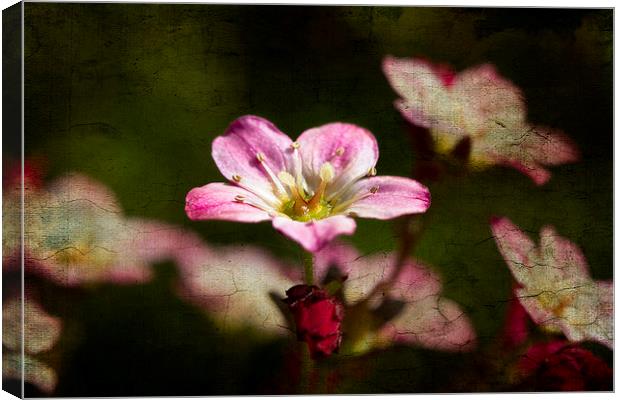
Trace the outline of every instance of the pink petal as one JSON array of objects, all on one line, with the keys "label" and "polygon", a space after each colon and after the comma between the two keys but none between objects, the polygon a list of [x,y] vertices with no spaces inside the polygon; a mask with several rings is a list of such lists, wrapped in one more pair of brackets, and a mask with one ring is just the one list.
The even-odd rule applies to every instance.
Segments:
[{"label": "pink petal", "polygon": [[150,281],[153,275],[153,271],[149,264],[142,262],[131,262],[127,261],[127,262],[109,267],[106,272],[96,279],[98,282],[105,282],[117,284],[138,284]]},{"label": "pink petal", "polygon": [[492,64],[482,64],[468,69],[458,74],[451,89],[456,103],[464,106],[466,119],[463,123],[467,126],[468,134],[473,135],[501,125],[510,126],[519,125],[526,120],[526,110],[523,94],[519,88],[508,80],[500,76]]},{"label": "pink petal", "polygon": [[614,346],[614,338],[613,334],[614,330],[614,293],[613,295],[614,286],[612,281],[597,281],[599,300],[597,310],[597,332],[590,333],[590,337],[612,349]]},{"label": "pink petal", "polygon": [[355,125],[343,123],[333,123],[310,129],[302,133],[298,139],[299,149],[303,162],[304,174],[311,187],[316,187],[320,181],[320,170],[322,165],[327,162],[331,163],[335,171],[335,178],[326,190],[328,196],[339,189],[344,185],[368,174],[371,169],[376,165],[378,158],[378,145],[374,136],[367,130]]},{"label": "pink petal", "polygon": [[572,139],[559,130],[540,126],[531,127],[529,134],[525,136],[523,144],[526,152],[532,155],[532,158],[543,165],[558,165],[575,162],[580,159],[580,151]]},{"label": "pink petal", "polygon": [[515,290],[515,292],[520,303],[537,325],[546,325],[562,329],[558,317],[554,315],[551,311],[543,307],[540,302],[538,296],[540,293],[533,294],[525,289],[520,288]]},{"label": "pink petal", "polygon": [[315,282],[321,282],[324,278],[330,267],[335,267],[339,269],[344,276],[349,275],[349,272],[353,269],[356,262],[360,255],[356,248],[346,243],[337,241],[333,241],[322,249],[314,254],[314,264]]},{"label": "pink petal", "polygon": [[546,168],[527,157],[518,157],[521,159],[513,159],[502,156],[496,154],[492,154],[491,157],[494,161],[495,164],[502,165],[515,169],[530,178],[536,185],[541,186],[548,182],[551,177],[551,173]]},{"label": "pink petal", "polygon": [[40,361],[28,355],[22,358],[20,353],[12,352],[7,352],[7,354],[3,354],[3,361],[2,366],[3,378],[8,379],[22,380],[22,365],[23,367],[23,380],[32,384],[39,388],[45,394],[51,394],[56,386],[57,382],[57,377],[56,373],[52,368]]},{"label": "pink petal", "polygon": [[226,329],[234,329],[252,327],[271,334],[284,335],[288,333],[286,319],[271,296],[273,295],[283,298],[286,290],[295,284],[301,278],[298,274],[290,275],[286,270],[292,270],[262,249],[249,246],[230,246],[230,247],[206,249],[201,254],[194,252],[192,257],[182,257],[179,261],[179,268],[181,279],[181,294],[183,298],[203,308],[213,316],[218,324]]},{"label": "pink petal", "polygon": [[375,288],[379,283],[383,282],[391,275],[394,268],[395,256],[391,253],[384,253],[368,255],[362,255],[352,246],[348,244],[340,242],[332,242],[320,251],[315,254],[315,272],[319,280],[323,278],[329,267],[334,266],[338,268],[347,278],[343,287],[344,295],[347,304],[354,304],[366,298]]},{"label": "pink petal", "polygon": [[[366,255],[359,257],[349,264],[350,270],[343,289],[344,293],[344,297],[348,304],[354,304],[368,298],[370,294],[374,291],[378,284],[382,283],[392,276],[394,269],[396,258],[395,254],[391,253],[377,253],[379,254]],[[381,290],[374,298],[369,298],[371,307],[380,301],[383,294]]]},{"label": "pink petal", "polygon": [[350,235],[355,231],[356,225],[354,220],[342,215],[334,216],[319,220],[314,220],[307,222],[300,222],[284,217],[277,217],[273,219],[273,227],[286,236],[298,242],[302,247],[308,251],[313,252],[319,251],[333,239],[341,234]]},{"label": "pink petal", "polygon": [[121,213],[121,208],[114,193],[106,186],[84,175],[77,173],[72,173],[58,178],[51,183],[48,189],[54,197],[54,200],[61,203],[82,203],[94,206],[104,211],[116,213]]},{"label": "pink petal", "polygon": [[292,151],[292,142],[290,138],[279,130],[275,125],[263,118],[256,116],[249,115],[238,118],[229,126],[224,135],[217,137],[212,143],[212,156],[220,171],[228,180],[232,181],[235,174],[241,178],[240,184],[247,188],[255,188],[264,193],[273,193],[272,182],[265,170],[258,161],[257,157],[259,153],[263,155],[265,164],[277,175],[280,171],[288,170],[291,165],[290,158]]},{"label": "pink petal", "polygon": [[528,176],[538,185],[543,185],[550,179],[551,175],[544,165],[557,165],[575,162],[580,159],[580,153],[576,145],[570,138],[559,131],[543,127],[531,127],[524,122],[519,124],[502,128],[496,127],[474,143],[475,147],[473,151],[490,159],[499,164],[514,168]]},{"label": "pink petal", "polygon": [[417,181],[408,178],[389,176],[378,176],[361,180],[354,185],[350,191],[350,197],[364,196],[361,199],[353,203],[346,212],[353,213],[357,216],[364,218],[389,219],[408,214],[421,213],[425,212],[430,205],[430,193],[428,189]]},{"label": "pink petal", "polygon": [[[24,351],[30,354],[34,354],[46,351],[52,348],[59,339],[61,330],[61,322],[59,318],[53,317],[46,313],[40,305],[27,296],[24,305],[24,323],[23,327],[24,343]],[[12,350],[20,351],[22,340],[22,332],[21,315],[22,305],[19,298],[7,299],[3,302],[3,345]]]},{"label": "pink petal", "polygon": [[379,333],[388,340],[403,343],[420,346],[431,349],[445,351],[471,351],[476,345],[476,336],[472,324],[457,304],[448,299],[432,296],[419,301],[407,304],[402,313],[389,323]]},{"label": "pink petal", "polygon": [[450,101],[448,88],[444,84],[442,78],[437,74],[432,66],[426,60],[416,59],[396,58],[389,56],[383,60],[383,71],[393,89],[402,97],[402,101],[397,101],[395,104],[405,118],[417,125],[428,128],[435,126],[439,120],[450,112]]},{"label": "pink petal", "polygon": [[535,243],[507,218],[492,218],[491,223],[491,229],[498,248],[503,257],[516,280],[522,285],[526,285],[531,279],[531,273],[530,269],[533,264],[531,261],[539,256]]},{"label": "pink petal", "polygon": [[442,287],[441,280],[438,275],[434,273],[431,269],[420,263],[414,260],[407,260],[393,285],[390,290],[390,292],[394,298],[402,300],[406,302],[413,302],[421,300],[427,297],[440,294]]},{"label": "pink petal", "polygon": [[268,213],[247,203],[234,200],[237,196],[241,196],[254,204],[259,204],[266,209],[269,207],[251,193],[244,189],[236,186],[222,183],[211,183],[204,186],[192,189],[186,196],[186,203],[185,210],[189,218],[193,220],[206,220],[210,219],[219,220],[228,220],[242,222],[258,222],[271,219]]},{"label": "pink petal", "polygon": [[565,238],[559,235],[552,226],[546,226],[541,229],[540,238],[540,250],[546,265],[552,266],[557,274],[557,281],[565,279],[577,284],[580,280],[589,282],[590,278],[586,259],[579,247]]},{"label": "pink petal", "polygon": [[153,263],[176,259],[183,253],[195,251],[204,247],[204,244],[199,236],[192,232],[172,225],[155,221],[137,218],[132,218],[127,220],[126,225],[126,232],[119,244],[118,248],[123,254],[122,258]]}]

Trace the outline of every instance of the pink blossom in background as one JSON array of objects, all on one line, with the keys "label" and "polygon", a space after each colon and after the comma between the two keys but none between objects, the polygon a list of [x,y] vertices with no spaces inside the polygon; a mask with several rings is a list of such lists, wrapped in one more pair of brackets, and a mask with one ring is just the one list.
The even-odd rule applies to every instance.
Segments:
[{"label": "pink blossom in background", "polygon": [[355,125],[343,123],[333,123],[307,130],[294,142],[269,121],[256,116],[243,116],[232,123],[223,136],[216,137],[212,146],[212,156],[219,169],[230,183],[212,183],[191,190],[186,197],[186,213],[192,220],[226,220],[252,223],[271,220],[274,228],[312,252],[318,251],[338,235],[354,233],[356,226],[352,217],[390,219],[403,215],[425,212],[431,203],[428,189],[414,180],[391,176],[375,176],[378,157],[378,147],[374,136],[368,131]]},{"label": "pink blossom in background", "polygon": [[587,263],[580,249],[573,243],[557,234],[554,228],[549,226],[543,227],[540,234],[540,245],[535,243],[515,225],[506,218],[494,218],[491,223],[491,228],[499,250],[520,287],[515,290],[517,298],[536,324],[540,325],[549,330],[561,332],[572,342],[592,340],[613,348],[613,283],[609,281],[597,281],[590,277]]},{"label": "pink blossom in background", "polygon": [[518,373],[526,386],[535,390],[564,391],[575,391],[612,390],[613,382],[613,372],[607,363],[589,351],[579,346],[565,341],[558,340],[549,342],[543,342],[532,345],[520,359],[518,365]]},{"label": "pink blossom in background", "polygon": [[472,324],[456,302],[441,296],[442,286],[440,277],[426,266],[412,259],[408,260],[387,290],[374,290],[394,273],[396,254],[361,255],[353,247],[340,243],[334,243],[316,254],[316,278],[318,282],[323,280],[330,267],[336,267],[347,279],[341,284],[346,307],[353,307],[364,303],[373,311],[386,299],[403,302],[403,309],[393,318],[388,320],[378,329],[366,322],[366,329],[358,329],[356,338],[348,337],[345,329],[345,340],[354,340],[353,352],[364,352],[376,347],[386,347],[394,342],[444,351],[467,351],[475,348],[476,336]]},{"label": "pink blossom in background", "polygon": [[38,303],[27,294],[25,299],[23,332],[24,342],[24,358],[21,353],[22,335],[21,312],[22,305],[19,296],[3,299],[3,332],[2,339],[4,349],[3,358],[3,378],[22,380],[22,361],[24,369],[24,380],[36,386],[44,393],[50,395],[53,391],[57,382],[57,374],[52,368],[36,358],[38,354],[46,352],[54,347],[60,336],[61,324],[60,320],[47,314]]},{"label": "pink blossom in background", "polygon": [[[175,259],[180,252],[202,246],[199,238],[193,234],[167,224],[138,218],[125,217],[115,196],[108,188],[88,177],[78,174],[69,174],[55,180],[46,187],[32,192],[26,197],[25,212],[24,252],[27,271],[41,274],[59,284],[71,286],[91,282],[135,283],[150,280],[152,273],[150,264],[161,261]],[[5,262],[19,262],[19,243],[10,241],[2,248]],[[19,217],[5,225],[10,232],[18,232]]]},{"label": "pink blossom in background", "polygon": [[264,250],[257,247],[240,245],[223,247],[203,247],[194,251],[182,253],[177,260],[179,269],[181,283],[180,290],[181,297],[205,309],[222,329],[233,330],[245,327],[253,327],[267,336],[279,336],[291,334],[286,319],[278,305],[278,300],[284,296],[285,290],[301,281],[300,269],[293,268],[277,259]]},{"label": "pink blossom in background", "polygon": [[396,58],[388,55],[383,62],[383,70],[391,86],[401,98],[395,101],[395,106],[407,120],[421,127],[428,128],[434,139],[437,151],[447,153],[453,150],[464,139],[469,139],[471,147],[470,162],[475,166],[484,167],[496,164],[512,167],[527,175],[538,185],[546,183],[552,174],[544,167],[574,162],[581,158],[575,144],[559,130],[530,124],[527,120],[527,110],[522,91],[511,82],[499,75],[494,66],[490,64],[479,65],[458,73],[452,72],[442,65],[438,66],[422,59],[412,58]]},{"label": "pink blossom in background", "polygon": [[[392,273],[395,259],[393,255],[376,255],[362,258],[352,246],[334,243],[316,254],[315,282],[323,282],[331,265],[347,277],[342,283],[344,310],[340,311],[335,299],[323,289],[316,288],[317,295],[306,298],[287,291],[290,303],[298,302],[292,312],[297,321],[298,334],[317,355],[329,355],[338,347],[341,322],[343,337],[355,354],[396,343],[401,343],[445,351],[469,351],[475,346],[475,332],[468,318],[456,303],[441,296],[441,281],[437,275],[421,264],[410,260],[398,275],[394,284],[386,293],[380,291],[370,296],[371,291]],[[229,329],[252,327],[268,335],[282,335],[292,333],[282,309],[285,292],[302,282],[301,266],[289,265],[274,258],[263,250],[250,246],[230,246],[221,248],[209,247],[181,256],[179,263],[181,279],[181,297],[204,308],[221,327]],[[363,303],[369,306],[368,314],[388,297],[405,304],[397,316],[378,326],[358,312],[349,313],[350,309]]]}]

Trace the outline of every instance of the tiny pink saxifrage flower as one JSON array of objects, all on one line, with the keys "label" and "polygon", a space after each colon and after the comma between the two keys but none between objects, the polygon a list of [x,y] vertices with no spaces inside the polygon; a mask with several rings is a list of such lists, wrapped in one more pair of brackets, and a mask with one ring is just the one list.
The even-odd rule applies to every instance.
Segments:
[{"label": "tiny pink saxifrage flower", "polygon": [[[180,253],[201,246],[199,238],[192,233],[171,225],[157,221],[125,216],[115,195],[104,185],[82,174],[70,173],[57,178],[47,185],[30,188],[25,194],[24,233],[24,251],[26,271],[42,275],[60,285],[71,286],[98,282],[121,283],[138,283],[148,281],[152,275],[151,264],[177,258]],[[3,260],[6,270],[19,266],[20,201],[19,192],[9,191],[4,193]]]},{"label": "tiny pink saxifrage flower", "polygon": [[423,59],[411,58],[397,58],[389,56],[383,60],[383,70],[391,86],[401,96],[394,104],[404,118],[416,125],[429,129],[439,152],[449,153],[464,139],[469,138],[471,146],[470,163],[478,167],[484,167],[496,164],[512,167],[527,175],[538,185],[546,183],[552,174],[543,166],[558,165],[577,161],[580,157],[577,147],[568,137],[558,130],[528,123],[524,94],[513,83],[500,76],[490,63],[471,68],[457,74],[442,65],[435,65]]},{"label": "tiny pink saxifrage flower", "polygon": [[388,176],[375,176],[378,157],[378,145],[373,135],[368,131],[355,125],[343,123],[333,123],[307,130],[294,142],[269,121],[256,116],[244,116],[234,121],[223,135],[216,138],[212,146],[212,155],[216,165],[230,183],[212,183],[191,190],[186,197],[186,213],[192,220],[205,220],[216,219],[252,223],[271,220],[274,228],[297,242],[308,251],[317,251],[338,235],[354,233],[356,226],[352,217],[389,219],[408,214],[425,212],[431,203],[428,189],[416,181],[402,177]]},{"label": "tiny pink saxifrage flower", "polygon": [[613,348],[613,283],[609,281],[597,281],[590,277],[587,263],[580,249],[573,243],[558,235],[554,228],[547,226],[542,228],[540,235],[540,245],[536,244],[516,226],[506,218],[494,218],[491,222],[491,228],[499,249],[509,268],[520,287],[515,290],[517,298],[535,323],[549,330],[562,332],[572,342],[592,340]]},{"label": "tiny pink saxifrage flower", "polygon": [[[343,330],[343,340],[351,351],[358,354],[397,343],[444,351],[470,351],[476,346],[476,335],[470,320],[458,304],[442,296],[442,280],[427,267],[413,260],[408,261],[389,290],[372,294],[375,288],[394,272],[395,254],[379,254],[362,257],[355,248],[335,241],[316,254],[315,282],[323,284],[331,267],[335,267],[345,279],[342,283],[344,313],[321,299],[311,299],[305,306],[318,305],[318,309],[302,307],[303,315],[298,315],[301,336],[313,346],[325,346],[321,352],[326,355],[339,346],[341,322],[349,327],[355,326],[355,334]],[[286,289],[293,287],[303,279],[299,266],[283,263],[264,250],[250,246],[234,246],[215,248],[205,246],[202,251],[185,252],[179,259],[182,297],[208,311],[218,325],[226,330],[252,326],[267,336],[290,334],[286,320],[274,298],[283,298]],[[370,312],[387,298],[401,302],[404,308],[395,316],[378,328],[357,313],[349,314],[346,310],[367,303]]]},{"label": "tiny pink saxifrage flower", "polygon": [[[397,315],[384,323],[379,329],[369,326],[359,331],[356,338],[349,336],[348,340],[354,342],[351,347],[355,353],[362,353],[373,348],[381,348],[397,343],[450,352],[471,351],[476,345],[476,334],[468,317],[458,304],[442,295],[442,282],[440,277],[428,267],[413,259],[408,259],[395,277],[397,257],[395,253],[362,255],[354,248],[343,243],[334,242],[316,254],[316,281],[324,280],[330,268],[336,267],[346,278],[342,285],[343,296],[346,306],[350,307],[366,303],[370,312],[387,299],[402,302],[403,307]],[[387,290],[376,291],[377,286],[383,284],[391,276],[394,280]]]}]

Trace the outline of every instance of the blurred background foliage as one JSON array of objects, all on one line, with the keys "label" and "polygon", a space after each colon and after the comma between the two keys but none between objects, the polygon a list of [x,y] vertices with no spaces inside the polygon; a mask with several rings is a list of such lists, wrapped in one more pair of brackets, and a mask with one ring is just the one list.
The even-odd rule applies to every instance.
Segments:
[{"label": "blurred background foliage", "polygon": [[[294,138],[306,129],[336,120],[365,126],[375,134],[380,145],[379,174],[409,175],[416,160],[404,122],[391,104],[396,97],[380,70],[383,56],[419,56],[453,65],[458,71],[488,61],[525,91],[530,122],[561,128],[578,143],[584,157],[580,163],[552,168],[553,177],[547,185],[537,188],[525,175],[500,167],[444,180],[430,185],[433,201],[415,256],[436,268],[445,280],[445,295],[461,304],[474,322],[481,350],[494,342],[503,322],[506,300],[510,297],[511,277],[491,237],[487,219],[492,215],[506,215],[534,237],[546,223],[582,247],[596,279],[612,278],[612,147],[613,135],[612,10],[266,6],[130,4],[79,4],[25,3],[25,85],[26,157],[47,158],[48,178],[70,171],[80,171],[108,185],[119,197],[126,214],[157,219],[194,229],[210,244],[254,243],[284,257],[298,260],[299,250],[265,223],[253,225],[224,222],[192,222],[184,215],[184,197],[191,188],[222,179],[210,155],[210,143],[234,119],[245,114],[261,114]],[[67,290],[42,282],[42,297],[50,313],[64,318],[64,337],[48,361],[59,372],[58,396],[249,394],[276,392],[286,378],[285,354],[292,341],[263,342],[252,331],[219,333],[206,315],[176,297],[176,272],[174,264],[157,265],[154,282],[135,286],[105,286]],[[356,359],[329,359],[342,373],[336,392],[392,392],[506,390],[502,377],[485,374],[482,353],[456,355],[409,348],[397,348]],[[357,233],[350,240],[365,253],[389,251],[397,246],[394,223],[359,219]]]}]

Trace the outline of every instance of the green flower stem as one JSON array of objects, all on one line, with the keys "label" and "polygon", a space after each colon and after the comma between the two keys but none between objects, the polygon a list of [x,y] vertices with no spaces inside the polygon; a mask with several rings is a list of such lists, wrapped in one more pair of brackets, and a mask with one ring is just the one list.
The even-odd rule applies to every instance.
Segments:
[{"label": "green flower stem", "polygon": [[305,343],[302,342],[300,345],[301,359],[300,357],[301,365],[301,371],[299,385],[299,393],[304,394],[310,394],[310,377],[313,366],[309,351]]},{"label": "green flower stem", "polygon": [[315,284],[314,283],[314,257],[312,253],[304,251],[303,260],[304,268],[304,272],[306,284],[311,285]]}]

